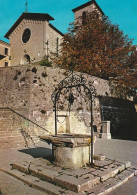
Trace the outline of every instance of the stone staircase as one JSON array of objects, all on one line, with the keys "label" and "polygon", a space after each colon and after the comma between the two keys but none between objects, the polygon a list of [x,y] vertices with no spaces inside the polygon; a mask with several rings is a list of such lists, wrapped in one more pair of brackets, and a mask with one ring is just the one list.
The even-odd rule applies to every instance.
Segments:
[{"label": "stone staircase", "polygon": [[45,159],[40,158],[33,161],[19,161],[15,163],[11,164],[11,166],[0,168],[0,170],[20,180],[33,188],[37,189],[44,192],[46,194],[61,195],[59,194],[70,195],[76,194],[85,195],[104,195],[110,193],[110,192],[126,182],[137,174],[137,168],[131,166],[131,162],[121,162],[120,160],[116,160],[106,159],[102,161],[96,160],[94,168],[88,166],[83,168],[74,170],[70,169],[66,169],[59,167]]},{"label": "stone staircase", "polygon": [[34,130],[34,126],[25,119],[13,112],[7,108],[3,109],[0,109],[0,149],[14,148],[27,147],[25,146],[35,145],[36,142],[38,142],[38,138],[35,133]]}]

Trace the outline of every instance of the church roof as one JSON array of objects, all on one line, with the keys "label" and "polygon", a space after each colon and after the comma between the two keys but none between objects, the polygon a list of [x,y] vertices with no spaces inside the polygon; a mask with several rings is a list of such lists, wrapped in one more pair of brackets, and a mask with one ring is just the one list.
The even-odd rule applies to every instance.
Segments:
[{"label": "church roof", "polygon": [[63,36],[65,35],[54,26],[50,23],[49,22],[49,26],[58,33],[62,36]]},{"label": "church roof", "polygon": [[8,39],[10,35],[20,23],[23,19],[37,20],[48,21],[53,20],[55,19],[48,14],[38,13],[23,13],[13,25],[5,35],[4,37]]},{"label": "church roof", "polygon": [[10,47],[10,44],[4,41],[0,40],[0,44]]},{"label": "church roof", "polygon": [[104,13],[95,0],[92,0],[88,2],[77,7],[71,10],[75,13],[77,11],[86,7],[93,4],[94,3],[99,10],[104,16],[105,14]]}]

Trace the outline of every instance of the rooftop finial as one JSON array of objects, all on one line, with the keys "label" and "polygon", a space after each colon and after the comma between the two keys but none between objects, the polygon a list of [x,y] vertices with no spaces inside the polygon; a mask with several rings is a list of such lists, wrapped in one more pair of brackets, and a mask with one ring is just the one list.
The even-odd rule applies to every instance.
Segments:
[{"label": "rooftop finial", "polygon": [[26,10],[25,8],[25,13],[29,12],[28,11],[28,4],[27,0],[26,0],[25,4]]}]

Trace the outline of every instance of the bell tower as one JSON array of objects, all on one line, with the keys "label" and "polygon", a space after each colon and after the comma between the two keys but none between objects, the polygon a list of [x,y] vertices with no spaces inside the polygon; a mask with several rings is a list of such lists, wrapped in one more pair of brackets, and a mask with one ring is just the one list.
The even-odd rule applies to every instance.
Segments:
[{"label": "bell tower", "polygon": [[75,16],[75,21],[80,17],[84,18],[83,19],[83,23],[86,16],[86,12],[91,12],[95,10],[96,10],[102,15],[104,15],[104,13],[95,0],[88,0],[88,2],[77,7],[72,10],[74,12]]}]

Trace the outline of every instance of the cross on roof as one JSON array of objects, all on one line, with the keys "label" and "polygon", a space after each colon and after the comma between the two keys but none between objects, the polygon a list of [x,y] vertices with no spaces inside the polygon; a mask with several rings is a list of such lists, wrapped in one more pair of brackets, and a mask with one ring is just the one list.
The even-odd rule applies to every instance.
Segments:
[{"label": "cross on roof", "polygon": [[27,0],[26,0],[25,4],[26,10],[25,8],[25,13],[29,12],[28,11],[28,4]]}]

